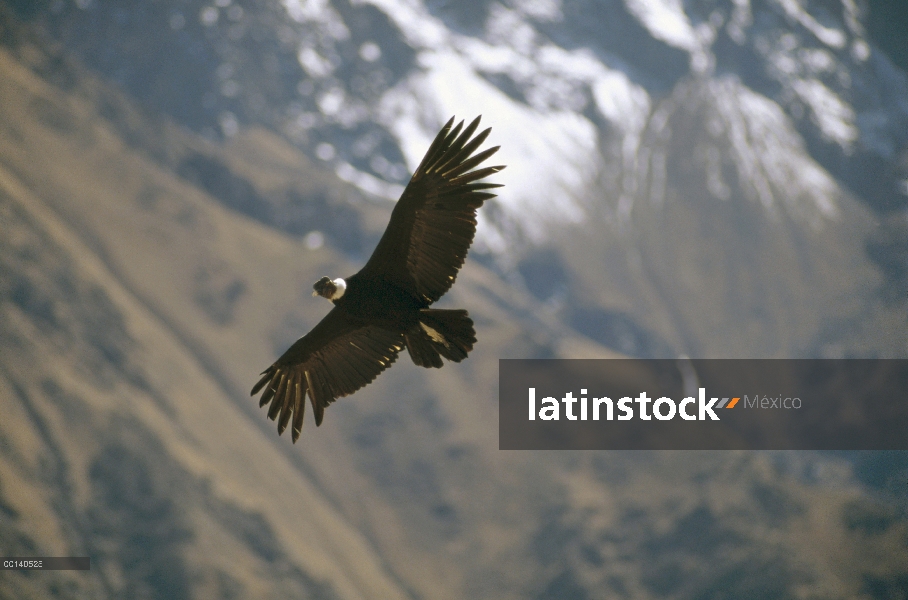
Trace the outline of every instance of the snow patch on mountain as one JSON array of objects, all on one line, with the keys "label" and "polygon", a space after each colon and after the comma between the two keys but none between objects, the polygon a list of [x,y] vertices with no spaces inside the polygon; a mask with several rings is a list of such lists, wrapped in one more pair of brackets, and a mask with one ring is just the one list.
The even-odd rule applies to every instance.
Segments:
[{"label": "snow patch on mountain", "polygon": [[672,46],[690,52],[690,68],[696,73],[712,73],[716,60],[710,49],[724,18],[718,11],[712,12],[706,21],[694,26],[685,12],[681,0],[624,0],[628,10],[650,33],[654,37]]},{"label": "snow patch on mountain", "polygon": [[349,39],[350,32],[337,12],[331,5],[330,0],[281,0],[290,18],[298,23],[315,22],[319,24],[324,32],[334,39],[339,40]]},{"label": "snow patch on mountain", "polygon": [[404,190],[404,186],[387,182],[372,175],[359,170],[348,163],[344,161],[339,163],[335,169],[335,172],[340,179],[349,183],[370,194],[391,200],[397,200],[402,194]]},{"label": "snow patch on mountain", "polygon": [[[513,101],[473,71],[457,52],[441,50],[422,54],[419,59],[424,70],[415,74],[385,96],[379,114],[381,121],[400,141],[402,150],[411,169],[417,166],[441,123],[454,114],[461,118],[483,113],[485,123],[494,127],[489,143],[502,146],[501,151],[489,160],[489,164],[505,164],[508,168],[490,179],[506,185],[506,192],[499,197],[499,203],[509,216],[522,224],[527,235],[534,239],[543,237],[545,224],[551,220],[577,222],[583,218],[583,211],[572,200],[571,192],[583,189],[595,164],[597,144],[595,127],[586,119],[570,111],[541,112]],[[481,237],[490,249],[503,249],[503,238],[484,223]]]},{"label": "snow patch on mountain", "polygon": [[[849,154],[860,135],[856,121],[855,109],[841,96],[851,89],[851,77],[840,59],[828,48],[806,46],[803,40],[794,33],[786,32],[773,39],[768,35],[761,35],[756,42],[756,49],[766,57],[769,71],[784,88],[782,96],[793,115],[800,116],[806,109],[812,122],[816,125],[823,138],[838,145]],[[839,89],[839,93],[830,88],[834,84]]]},{"label": "snow patch on mountain", "polygon": [[653,36],[672,46],[689,51],[693,51],[699,47],[699,40],[690,21],[684,11],[681,0],[625,0],[626,7]]},{"label": "snow patch on mountain", "polygon": [[810,107],[812,118],[825,138],[840,145],[847,150],[858,139],[859,133],[854,123],[855,119],[855,113],[851,106],[819,81],[815,79],[800,79],[792,81],[792,87],[803,102]]},{"label": "snow patch on mountain", "polygon": [[[847,40],[845,33],[838,29],[822,25],[808,12],[803,8],[798,0],[777,0],[787,15],[813,34],[817,39],[828,46],[838,49],[844,48]],[[850,4],[850,2],[844,2],[843,4]]]},{"label": "snow patch on mountain", "polygon": [[[452,113],[464,118],[483,113],[486,123],[494,126],[491,142],[503,147],[493,160],[509,167],[493,179],[507,186],[498,201],[509,220],[516,221],[529,240],[543,240],[548,223],[580,222],[586,216],[578,200],[594,175],[600,155],[598,127],[581,113],[589,104],[618,131],[625,135],[628,156],[637,146],[651,106],[649,94],[620,71],[608,68],[587,49],[570,51],[542,40],[526,17],[558,19],[558,6],[548,3],[512,10],[499,5],[491,7],[485,40],[452,33],[419,3],[369,0],[388,14],[402,30],[406,39],[417,48],[419,69],[384,96],[376,117],[397,138],[410,167],[415,168],[439,127]],[[504,235],[481,221],[478,242],[492,250],[504,249]],[[511,98],[487,79],[493,74],[509,78],[524,97],[524,102]]]},{"label": "snow patch on mountain", "polygon": [[714,99],[716,111],[732,149],[730,156],[746,193],[759,202],[773,215],[778,215],[779,203],[793,216],[806,218],[813,228],[820,228],[823,219],[836,219],[840,212],[834,200],[840,194],[837,182],[809,156],[804,147],[804,143],[790,119],[776,103],[744,86],[736,77],[724,77],[709,83],[709,93]]},{"label": "snow patch on mountain", "polygon": [[442,21],[430,14],[422,1],[418,0],[352,0],[352,4],[370,4],[380,9],[393,20],[409,44],[415,48],[430,48],[450,45],[450,39],[453,33],[449,31]]}]

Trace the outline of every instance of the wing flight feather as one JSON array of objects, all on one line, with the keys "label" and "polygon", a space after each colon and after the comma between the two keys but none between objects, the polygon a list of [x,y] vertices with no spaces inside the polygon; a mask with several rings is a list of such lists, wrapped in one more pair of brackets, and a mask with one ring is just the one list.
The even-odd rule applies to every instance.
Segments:
[{"label": "wing flight feather", "polygon": [[262,407],[270,404],[267,417],[278,422],[278,431],[280,435],[292,421],[292,439],[294,443],[298,440],[302,428],[306,395],[310,399],[317,426],[321,424],[325,408],[339,397],[347,396],[371,382],[395,361],[404,344],[403,334],[372,325],[354,322],[346,313],[335,308],[308,334],[298,340],[266,371],[252,389],[253,396],[263,390],[260,403]]},{"label": "wing flight feather", "polygon": [[473,170],[499,150],[497,145],[470,157],[487,138],[491,129],[485,129],[473,138],[480,121],[479,116],[464,129],[462,121],[452,128],[453,116],[434,140],[394,209],[389,225],[372,256],[360,273],[380,276],[393,281],[428,303],[436,302],[453,284],[475,236],[476,224],[476,210],[487,200],[497,195],[486,191],[502,185],[477,181],[505,169],[502,165]]}]

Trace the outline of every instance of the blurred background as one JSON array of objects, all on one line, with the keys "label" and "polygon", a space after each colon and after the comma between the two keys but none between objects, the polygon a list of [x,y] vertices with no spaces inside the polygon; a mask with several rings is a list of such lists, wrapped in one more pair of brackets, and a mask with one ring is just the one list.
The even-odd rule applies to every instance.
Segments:
[{"label": "blurred background", "polygon": [[[0,556],[92,556],[91,572],[2,572],[0,598],[701,598],[908,598],[908,454],[904,452],[499,452],[496,359],[565,357],[908,358],[908,3],[863,0],[398,0],[6,0],[0,14]],[[309,293],[315,279],[353,274],[370,255],[412,170],[445,120],[481,115],[499,151],[501,196],[482,207],[478,236],[457,284],[440,305],[469,309],[480,339],[468,361],[428,372],[405,357],[372,385],[330,407],[320,429],[307,421],[298,445],[277,433],[248,392],[260,372],[329,310]]]}]

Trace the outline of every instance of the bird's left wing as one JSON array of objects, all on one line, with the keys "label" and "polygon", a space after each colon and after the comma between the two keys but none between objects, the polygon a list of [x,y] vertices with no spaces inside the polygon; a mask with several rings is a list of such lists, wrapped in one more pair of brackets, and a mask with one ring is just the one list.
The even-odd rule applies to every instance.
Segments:
[{"label": "bird's left wing", "polygon": [[274,364],[262,373],[262,377],[250,392],[254,396],[264,388],[260,402],[262,408],[270,402],[268,418],[278,421],[278,433],[282,434],[293,416],[292,439],[295,444],[300,435],[305,407],[305,399],[308,392],[313,409],[317,426],[321,424],[325,408],[336,399],[351,394],[372,381],[395,361],[404,344],[403,334],[353,320],[344,312],[335,307],[313,330],[293,344]]},{"label": "bird's left wing", "polygon": [[486,139],[491,129],[487,129],[474,136],[480,120],[479,116],[464,129],[462,121],[455,127],[453,116],[435,138],[394,209],[387,229],[361,273],[379,274],[428,302],[435,302],[452,286],[474,237],[476,229],[476,210],[487,200],[497,195],[487,191],[502,185],[478,181],[505,168],[503,165],[476,168],[498,150],[498,146],[473,154]]}]

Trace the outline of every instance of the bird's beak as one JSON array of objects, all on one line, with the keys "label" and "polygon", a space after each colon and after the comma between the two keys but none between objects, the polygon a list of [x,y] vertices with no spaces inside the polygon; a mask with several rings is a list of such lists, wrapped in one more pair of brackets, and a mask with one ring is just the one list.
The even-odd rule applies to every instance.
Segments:
[{"label": "bird's beak", "polygon": [[313,297],[317,297],[318,296],[318,292],[317,291],[313,291],[312,294]]}]

